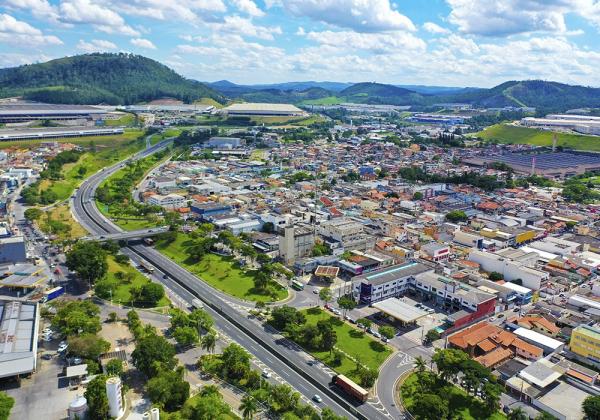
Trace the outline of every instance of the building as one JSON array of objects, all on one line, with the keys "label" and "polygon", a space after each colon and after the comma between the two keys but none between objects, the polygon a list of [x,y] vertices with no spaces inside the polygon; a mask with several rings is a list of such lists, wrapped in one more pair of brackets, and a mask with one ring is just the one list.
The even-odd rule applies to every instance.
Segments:
[{"label": "building", "polygon": [[[497,272],[503,275],[504,279],[510,281],[519,279],[522,281],[522,285],[530,289],[539,290],[542,284],[549,279],[550,273],[529,267],[527,264],[531,264],[531,260],[514,259],[507,255],[476,250],[472,250],[469,255],[469,260],[476,262],[480,265],[482,269],[488,272]],[[535,260],[537,260],[537,254],[532,252],[535,256]]]},{"label": "building", "polygon": [[206,144],[207,147],[222,149],[231,149],[240,148],[245,145],[245,140],[239,138],[229,137],[211,137]]},{"label": "building", "polygon": [[11,103],[0,104],[0,123],[8,123],[38,120],[68,120],[102,118],[108,112],[101,108],[85,105],[70,105],[50,104],[23,102]]},{"label": "building", "polygon": [[191,206],[191,211],[202,219],[205,220],[209,220],[215,217],[229,214],[232,210],[231,206],[226,204],[216,203],[204,203],[194,202]]},{"label": "building", "polygon": [[27,260],[26,244],[23,236],[11,236],[4,238],[0,238],[0,264],[26,262]]},{"label": "building", "polygon": [[483,243],[484,239],[482,236],[469,233],[459,230],[454,231],[454,237],[453,239],[455,243],[465,246],[479,249],[483,249]]},{"label": "building", "polygon": [[352,278],[352,288],[354,297],[362,303],[372,303],[392,297],[397,297],[402,295],[408,290],[410,282],[414,282],[416,275],[427,272],[433,272],[432,268],[421,263],[411,261],[403,264],[394,265],[389,267]]},{"label": "building", "polygon": [[39,310],[37,303],[23,301],[7,300],[2,300],[0,303],[0,378],[12,377],[29,374],[36,370],[37,362],[37,350],[39,321],[40,317]]},{"label": "building", "polygon": [[0,141],[23,140],[39,139],[62,138],[92,136],[99,136],[123,134],[123,128],[96,128],[86,127],[64,128],[51,128],[33,128],[27,129],[23,128],[17,129],[6,129],[0,130]]},{"label": "building", "polygon": [[551,337],[556,337],[560,331],[560,328],[556,326],[556,324],[539,314],[531,314],[509,321],[514,323],[520,327],[526,328]]},{"label": "building", "polygon": [[434,242],[422,245],[421,250],[425,255],[423,257],[428,260],[436,262],[440,262],[447,261],[450,256],[450,246]]},{"label": "building", "polygon": [[572,330],[569,346],[570,351],[581,357],[589,360],[595,363],[600,363],[600,330],[596,328],[585,325],[581,325]]},{"label": "building", "polygon": [[528,127],[535,127],[555,129],[570,130],[576,131],[583,134],[600,135],[600,117],[585,115],[557,114],[550,114],[543,118],[526,117],[521,120],[521,125]]},{"label": "building", "polygon": [[298,259],[306,257],[311,255],[315,244],[315,236],[312,229],[295,227],[286,227],[284,230],[284,235],[279,238],[279,252],[280,256],[284,261],[286,265],[292,265]]},{"label": "building", "polygon": [[325,243],[332,248],[340,248],[332,243],[337,242],[345,250],[359,250],[363,251],[374,247],[374,238],[364,232],[364,225],[348,218],[337,218],[335,219],[323,222],[319,226],[319,234],[325,238]]},{"label": "building", "polygon": [[523,340],[540,348],[544,349],[544,355],[546,355],[557,352],[560,352],[564,346],[564,343],[553,338],[537,332],[533,330],[521,327],[515,330],[513,333]]},{"label": "building", "polygon": [[118,419],[124,414],[124,407],[122,395],[122,390],[121,379],[116,376],[107,379],[105,383],[108,400],[109,409],[109,413],[110,417]]},{"label": "building", "polygon": [[159,206],[166,209],[175,209],[179,208],[186,207],[187,201],[183,196],[176,194],[172,194],[164,195],[154,194],[148,198],[148,204],[153,205]]},{"label": "building", "polygon": [[230,116],[286,116],[290,117],[297,116],[306,116],[308,114],[295,106],[290,104],[253,103],[236,103],[238,104],[233,104],[220,110]]}]

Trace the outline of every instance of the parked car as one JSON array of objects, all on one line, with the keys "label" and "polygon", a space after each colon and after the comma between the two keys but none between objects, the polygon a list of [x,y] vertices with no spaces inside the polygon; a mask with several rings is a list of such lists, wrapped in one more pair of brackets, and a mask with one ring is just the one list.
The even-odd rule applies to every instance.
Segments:
[{"label": "parked car", "polygon": [[390,342],[388,341],[390,340],[386,337],[383,337],[382,335],[381,340],[382,341],[386,343]]},{"label": "parked car", "polygon": [[61,353],[67,350],[68,346],[68,344],[66,343],[61,343],[58,348],[57,351],[57,352]]},{"label": "parked car", "polygon": [[363,324],[359,323],[357,323],[357,327],[362,329],[366,328],[365,327]]}]

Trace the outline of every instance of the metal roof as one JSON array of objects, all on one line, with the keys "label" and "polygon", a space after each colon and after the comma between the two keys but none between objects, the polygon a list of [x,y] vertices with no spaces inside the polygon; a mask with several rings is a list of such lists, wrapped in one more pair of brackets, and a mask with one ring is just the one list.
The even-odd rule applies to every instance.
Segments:
[{"label": "metal roof", "polygon": [[428,312],[425,311],[408,304],[402,300],[397,298],[389,298],[372,304],[373,307],[403,322],[413,322],[428,315]]}]

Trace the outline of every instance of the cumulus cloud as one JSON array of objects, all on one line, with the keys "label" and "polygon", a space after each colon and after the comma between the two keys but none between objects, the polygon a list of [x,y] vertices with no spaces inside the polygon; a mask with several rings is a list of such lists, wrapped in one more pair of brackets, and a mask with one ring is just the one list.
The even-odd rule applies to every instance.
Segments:
[{"label": "cumulus cloud", "polygon": [[136,36],[140,33],[128,25],[122,17],[112,9],[88,0],[68,0],[60,3],[59,9],[60,11],[60,21],[71,24],[91,24],[98,30],[103,32],[112,34],[114,33],[132,36]]},{"label": "cumulus cloud", "polygon": [[222,0],[179,0],[175,1],[153,0],[130,0],[126,2],[122,2],[118,0],[104,0],[114,8],[125,14],[129,15],[140,16],[159,20],[178,19],[189,22],[195,22],[206,18],[210,18],[210,13],[219,13],[226,12],[227,9]]},{"label": "cumulus cloud", "polygon": [[251,16],[258,17],[264,16],[265,14],[256,4],[253,0],[231,0],[233,5],[238,8],[242,12],[243,12]]},{"label": "cumulus cloud", "polygon": [[63,43],[59,38],[53,35],[46,35],[40,30],[23,21],[19,21],[12,16],[7,14],[0,14],[0,42],[8,44],[33,46],[54,45],[59,45]]},{"label": "cumulus cloud", "polygon": [[106,40],[94,39],[88,42],[80,39],[76,47],[77,49],[87,53],[96,52],[101,52],[110,50],[114,50],[118,48],[116,44]]},{"label": "cumulus cloud", "polygon": [[52,5],[46,0],[4,0],[3,2],[4,6],[14,9],[21,9],[28,10],[35,17],[39,19],[47,19],[53,21],[58,21],[58,15],[56,7]]},{"label": "cumulus cloud", "polygon": [[213,33],[217,33],[236,34],[248,37],[252,37],[265,40],[273,40],[275,35],[281,34],[282,30],[279,26],[271,27],[263,26],[254,24],[252,20],[235,15],[231,16],[225,16],[222,22],[214,23],[210,23],[206,24],[213,30]]},{"label": "cumulus cloud", "polygon": [[414,31],[416,28],[410,19],[392,8],[389,0],[282,0],[282,5],[293,14],[340,27],[352,29],[359,32],[374,32],[400,30]]},{"label": "cumulus cloud", "polygon": [[131,39],[130,42],[131,44],[140,48],[149,49],[156,49],[156,47],[150,40],[141,38],[134,38],[136,39]]},{"label": "cumulus cloud", "polygon": [[432,34],[446,34],[450,33],[450,30],[446,29],[435,23],[431,22],[425,22],[427,23],[423,24],[423,29],[428,32]]}]

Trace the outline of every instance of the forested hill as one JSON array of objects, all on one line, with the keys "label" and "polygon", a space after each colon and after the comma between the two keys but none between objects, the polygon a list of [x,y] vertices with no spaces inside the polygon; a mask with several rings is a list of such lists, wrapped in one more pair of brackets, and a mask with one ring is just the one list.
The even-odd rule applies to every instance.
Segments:
[{"label": "forested hill", "polygon": [[224,103],[224,98],[221,94],[199,82],[184,78],[163,64],[143,56],[121,53],[117,54],[95,53],[62,58],[43,63],[27,65],[0,70],[0,97],[22,96],[27,99],[51,103],[90,104],[110,104],[115,105],[139,103],[167,97],[178,99],[188,103],[206,96]]}]

